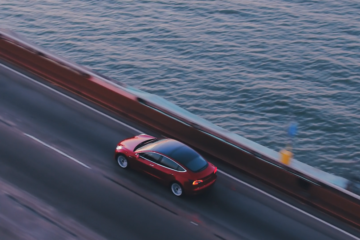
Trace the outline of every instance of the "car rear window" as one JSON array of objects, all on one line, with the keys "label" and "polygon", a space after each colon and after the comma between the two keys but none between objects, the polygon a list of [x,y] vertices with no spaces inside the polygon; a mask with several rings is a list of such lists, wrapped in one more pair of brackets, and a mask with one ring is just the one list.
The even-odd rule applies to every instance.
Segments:
[{"label": "car rear window", "polygon": [[185,164],[187,168],[194,172],[198,172],[204,170],[208,165],[207,161],[202,158],[203,157],[199,156],[198,157],[193,159],[186,164]]},{"label": "car rear window", "polygon": [[172,151],[168,156],[172,158],[180,163],[184,164],[187,168],[193,172],[198,172],[202,170],[207,167],[208,164],[206,160],[194,150],[189,147],[185,145],[182,145]]}]

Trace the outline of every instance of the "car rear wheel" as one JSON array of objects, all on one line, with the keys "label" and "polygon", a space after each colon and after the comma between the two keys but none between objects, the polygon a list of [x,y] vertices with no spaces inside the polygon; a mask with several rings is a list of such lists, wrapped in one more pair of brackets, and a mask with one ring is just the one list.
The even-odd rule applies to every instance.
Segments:
[{"label": "car rear wheel", "polygon": [[183,194],[183,190],[181,185],[179,183],[175,182],[171,184],[171,188],[172,192],[175,196],[179,197]]},{"label": "car rear wheel", "polygon": [[124,169],[128,167],[128,161],[124,155],[121,154],[117,156],[117,162],[120,167]]}]

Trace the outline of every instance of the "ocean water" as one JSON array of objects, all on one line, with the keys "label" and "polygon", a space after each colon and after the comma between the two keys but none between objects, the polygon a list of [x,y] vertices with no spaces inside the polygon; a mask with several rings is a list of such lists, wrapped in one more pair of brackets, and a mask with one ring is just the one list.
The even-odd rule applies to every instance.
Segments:
[{"label": "ocean water", "polygon": [[201,1],[157,0],[152,1],[128,0],[117,1],[113,0],[24,0],[20,1],[0,0],[0,27],[12,29],[38,45],[79,64],[84,65],[116,80],[160,96],[222,127],[277,151],[283,148],[288,140],[286,131],[289,123],[295,120],[298,124],[298,133],[295,140],[294,149],[295,158],[303,162],[334,174],[350,178],[359,174],[360,164],[360,2],[353,0],[334,1],[298,0],[205,0]]}]

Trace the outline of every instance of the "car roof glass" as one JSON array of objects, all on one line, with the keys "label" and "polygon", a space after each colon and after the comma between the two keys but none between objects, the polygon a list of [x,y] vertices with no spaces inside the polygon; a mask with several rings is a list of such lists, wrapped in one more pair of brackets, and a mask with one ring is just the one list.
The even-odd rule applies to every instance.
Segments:
[{"label": "car roof glass", "polygon": [[166,139],[165,141],[158,142],[154,144],[151,144],[151,150],[154,151],[161,153],[177,161],[182,164],[186,164],[187,163],[193,159],[199,157],[200,155],[194,150],[182,143],[175,140],[170,139]]},{"label": "car roof glass", "polygon": [[147,145],[141,148],[141,150],[148,150],[158,152],[173,159],[179,163],[183,164],[193,172],[201,171],[205,167],[208,165],[205,159],[194,150],[186,145],[182,143],[175,140],[169,139],[165,139],[160,141]]}]

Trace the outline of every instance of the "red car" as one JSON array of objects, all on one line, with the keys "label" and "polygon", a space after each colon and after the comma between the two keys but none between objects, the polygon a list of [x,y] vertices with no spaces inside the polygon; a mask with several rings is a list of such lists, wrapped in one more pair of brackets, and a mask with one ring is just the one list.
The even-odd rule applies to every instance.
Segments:
[{"label": "red car", "polygon": [[180,197],[183,193],[188,194],[194,194],[209,187],[215,183],[217,177],[216,175],[217,167],[207,161],[199,154],[191,148],[181,142],[171,139],[158,139],[149,135],[142,134],[122,141],[117,145],[115,153],[115,158],[118,165],[123,169],[130,167],[145,173],[157,179],[164,184],[170,187],[173,194]]}]

